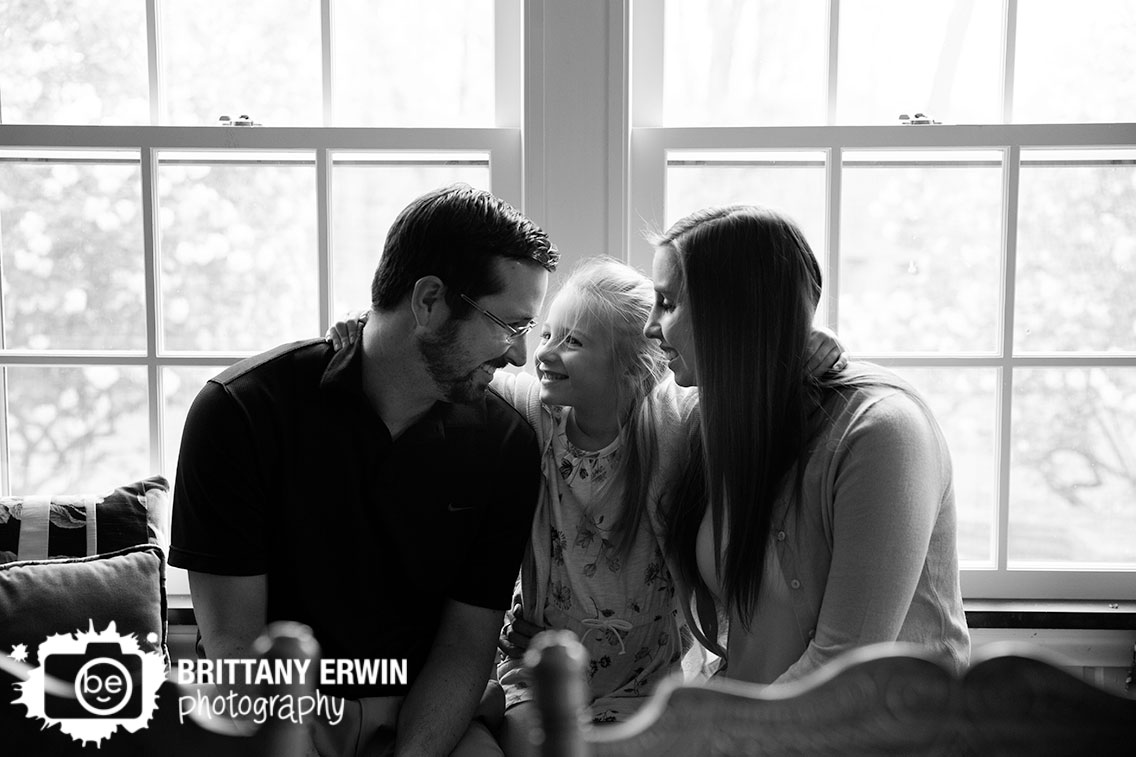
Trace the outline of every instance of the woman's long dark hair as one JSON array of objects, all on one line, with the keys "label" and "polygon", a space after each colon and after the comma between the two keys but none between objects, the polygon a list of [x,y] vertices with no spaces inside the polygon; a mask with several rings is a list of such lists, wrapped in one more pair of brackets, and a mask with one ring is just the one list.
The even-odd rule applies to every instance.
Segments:
[{"label": "woman's long dark hair", "polygon": [[667,515],[667,540],[682,578],[694,591],[704,643],[716,649],[717,619],[696,562],[695,542],[707,504],[711,509],[720,597],[745,626],[756,604],[763,575],[776,500],[789,484],[798,495],[811,437],[815,435],[820,396],[816,383],[806,381],[805,350],[821,289],[821,270],[811,249],[795,222],[773,211],[753,206],[733,206],[700,211],[679,221],[664,234],[650,240],[657,246],[674,250],[682,277],[678,300],[690,313],[700,394],[701,440]]}]

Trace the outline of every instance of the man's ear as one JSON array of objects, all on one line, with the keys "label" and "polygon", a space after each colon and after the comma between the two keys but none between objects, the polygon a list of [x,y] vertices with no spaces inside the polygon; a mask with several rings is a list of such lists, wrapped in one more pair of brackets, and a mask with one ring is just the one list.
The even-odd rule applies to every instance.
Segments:
[{"label": "man's ear", "polygon": [[449,309],[445,301],[445,294],[446,288],[444,282],[436,276],[431,275],[423,277],[416,281],[410,296],[411,309],[418,327],[435,328],[439,326],[449,318]]}]

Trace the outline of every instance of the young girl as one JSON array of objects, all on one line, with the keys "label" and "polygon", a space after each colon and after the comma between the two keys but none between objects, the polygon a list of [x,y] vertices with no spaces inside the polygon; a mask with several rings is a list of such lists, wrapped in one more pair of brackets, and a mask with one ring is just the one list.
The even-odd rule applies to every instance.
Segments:
[{"label": "young girl", "polygon": [[[685,648],[673,582],[661,549],[662,539],[656,527],[660,502],[689,454],[689,436],[697,406],[696,392],[678,387],[666,367],[664,351],[643,333],[656,297],[651,280],[614,258],[589,259],[571,275],[551,303],[534,356],[535,375],[498,372],[490,386],[523,413],[537,433],[542,455],[543,481],[529,546],[521,567],[517,605],[507,626],[521,631],[505,635],[522,646],[541,627],[573,630],[589,651],[593,718],[601,722],[621,720],[636,710],[658,681],[675,671]],[[536,724],[527,675],[519,657],[523,649],[515,649],[499,664],[498,675],[506,694],[506,720],[500,741],[507,756],[534,753],[530,738]],[[810,364],[827,369],[840,352],[840,344],[819,331],[812,340]],[[357,324],[347,321],[328,331],[334,344],[355,338]]]},{"label": "young girl", "polygon": [[[588,650],[593,719],[602,722],[620,720],[633,712],[658,681],[674,671],[684,650],[673,598],[675,591],[651,522],[668,481],[667,473],[680,467],[685,426],[695,407],[694,393],[677,387],[667,374],[662,351],[642,333],[655,298],[650,280],[624,264],[607,258],[584,263],[568,280],[550,306],[534,358],[537,376],[499,374],[493,386],[533,421],[542,449],[544,492],[533,521],[532,538],[521,569],[519,618],[539,626],[573,630]],[[531,719],[527,675],[517,657],[501,663],[498,677],[506,692],[507,718],[509,732],[528,733]]]}]

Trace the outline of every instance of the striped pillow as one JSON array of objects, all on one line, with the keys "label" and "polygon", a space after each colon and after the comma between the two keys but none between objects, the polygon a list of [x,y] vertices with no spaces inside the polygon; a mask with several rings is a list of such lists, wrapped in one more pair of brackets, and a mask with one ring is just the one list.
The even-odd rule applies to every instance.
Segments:
[{"label": "striped pillow", "polygon": [[61,557],[83,557],[115,551],[139,544],[158,544],[164,551],[168,545],[169,485],[164,477],[156,476],[119,487],[104,495],[67,495],[17,496],[0,498],[0,564],[14,561],[37,560]]}]

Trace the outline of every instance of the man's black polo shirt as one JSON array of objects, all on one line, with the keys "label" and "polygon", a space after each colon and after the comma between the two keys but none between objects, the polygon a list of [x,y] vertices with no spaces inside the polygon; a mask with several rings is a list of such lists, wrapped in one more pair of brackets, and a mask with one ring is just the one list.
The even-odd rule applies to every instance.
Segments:
[{"label": "man's black polo shirt", "polygon": [[[491,389],[482,402],[466,405],[439,403],[395,441],[362,394],[360,342],[338,353],[321,340],[286,345],[236,364],[208,382],[191,407],[183,434],[174,495],[171,564],[193,571],[225,575],[268,575],[268,620],[291,619],[311,625],[327,659],[407,658],[411,684],[430,648],[445,599],[488,608],[506,610],[528,535],[537,492],[539,465],[535,435],[523,417]],[[320,689],[328,693],[352,697],[406,693],[403,687]]]}]

